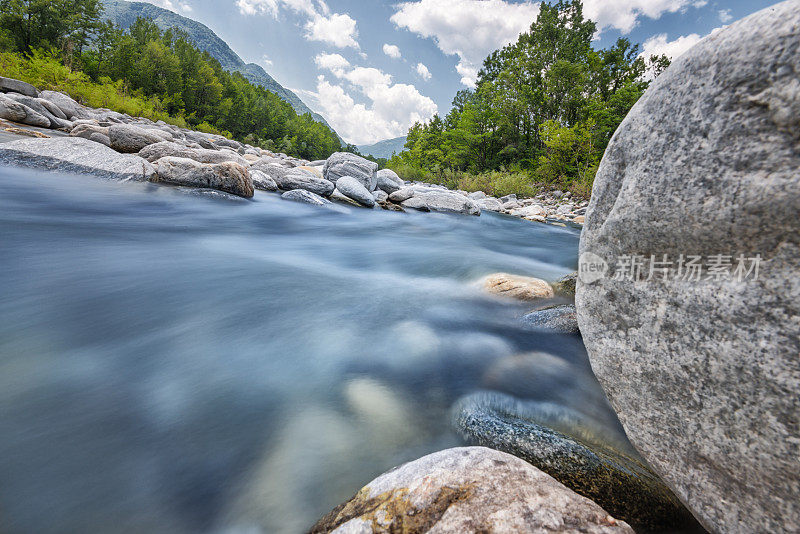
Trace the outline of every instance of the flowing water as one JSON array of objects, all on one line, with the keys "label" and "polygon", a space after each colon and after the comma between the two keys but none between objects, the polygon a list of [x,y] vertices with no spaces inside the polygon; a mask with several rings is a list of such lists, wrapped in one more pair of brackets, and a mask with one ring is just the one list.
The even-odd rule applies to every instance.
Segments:
[{"label": "flowing water", "polygon": [[538,224],[489,213],[477,217],[314,207],[283,201],[276,195],[258,193],[253,201],[206,198],[165,186],[109,183],[93,178],[1,169],[0,180],[0,532],[187,532],[299,532],[388,468],[434,451],[462,444],[450,426],[450,408],[461,395],[487,389],[567,404],[611,426],[616,424],[594,382],[579,338],[527,329],[517,318],[531,307],[487,296],[475,283],[481,276],[500,270],[553,280],[576,269],[579,230]]}]

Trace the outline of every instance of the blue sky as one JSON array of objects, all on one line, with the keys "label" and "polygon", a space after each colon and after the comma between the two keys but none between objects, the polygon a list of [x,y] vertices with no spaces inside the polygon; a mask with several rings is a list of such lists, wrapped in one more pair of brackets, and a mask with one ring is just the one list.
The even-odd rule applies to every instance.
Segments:
[{"label": "blue sky", "polygon": [[[446,115],[455,92],[472,84],[482,59],[493,50],[511,42],[535,20],[539,3],[528,0],[412,0],[404,1],[360,0],[149,0],[153,3],[207,24],[246,61],[258,63],[280,83],[298,94],[311,108],[322,114],[346,141],[362,145],[403,135],[414,121],[429,119],[435,112]],[[677,56],[714,30],[775,3],[771,0],[584,0],[586,14],[598,23],[600,31],[595,44],[603,48],[623,35],[643,45],[646,52]]]}]

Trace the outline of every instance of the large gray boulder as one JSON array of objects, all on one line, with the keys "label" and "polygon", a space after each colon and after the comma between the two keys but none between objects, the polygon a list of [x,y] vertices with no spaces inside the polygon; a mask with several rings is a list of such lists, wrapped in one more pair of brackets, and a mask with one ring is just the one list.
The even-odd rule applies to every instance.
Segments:
[{"label": "large gray boulder", "polygon": [[246,198],[251,198],[254,194],[253,184],[247,168],[232,162],[228,162],[217,164],[203,164],[192,159],[167,156],[159,159],[157,163],[158,181],[179,185],[214,189]]},{"label": "large gray boulder", "polygon": [[[787,532],[800,530],[800,280],[800,171],[800,3],[795,0],[775,5],[715,33],[675,61],[638,102],[613,137],[598,171],[580,245],[582,270],[576,297],[579,325],[595,371],[633,444],[711,532]],[[703,271],[697,280],[685,263],[690,255],[702,256]],[[630,257],[647,257],[641,279],[633,280]],[[759,254],[763,258],[758,275],[743,276]],[[656,265],[655,276],[649,277],[650,256],[673,263]],[[742,254],[745,271],[736,272]],[[610,265],[604,276],[603,260]]]},{"label": "large gray boulder", "polygon": [[197,149],[190,148],[178,143],[166,141],[151,144],[146,146],[139,151],[139,155],[152,163],[164,157],[178,157],[191,159],[199,161],[200,157]]},{"label": "large gray boulder", "polygon": [[627,524],[612,517],[597,504],[576,494],[554,479],[519,458],[483,447],[446,449],[403,465],[380,476],[359,491],[354,497],[325,516],[311,529],[312,533],[329,533],[346,534],[380,532],[428,532],[440,534],[456,534],[480,532],[538,532],[598,534],[634,533]]},{"label": "large gray boulder", "polygon": [[352,177],[346,176],[345,177],[339,178],[336,183],[336,189],[344,195],[362,205],[369,207],[374,207],[376,202],[371,192],[368,191],[359,181]]},{"label": "large gray boulder", "polygon": [[254,169],[250,169],[250,173],[255,189],[272,192],[277,191],[278,187],[276,183],[272,178],[261,171]]},{"label": "large gray boulder", "polygon": [[480,209],[474,201],[460,194],[446,190],[438,191],[414,192],[414,195],[400,204],[405,208],[411,208],[424,211],[447,212],[478,216],[481,212]]},{"label": "large gray boulder", "polygon": [[282,199],[319,206],[331,204],[331,202],[325,198],[312,192],[302,189],[297,189],[295,190],[287,191],[281,195]]},{"label": "large gray boulder", "polygon": [[351,176],[357,180],[370,192],[376,190],[377,179],[378,164],[356,155],[344,152],[338,152],[330,156],[323,168],[323,174],[325,178],[333,183],[337,182],[339,178],[346,176]]},{"label": "large gray boulder", "polygon": [[158,135],[154,132],[137,126],[125,124],[115,124],[109,127],[109,136],[111,143],[111,147],[120,152],[125,153],[138,153],[146,146],[165,141],[162,137]]},{"label": "large gray boulder", "polygon": [[13,92],[25,95],[31,97],[39,97],[39,92],[37,88],[30,84],[22,81],[10,78],[0,77],[0,91],[5,92]]},{"label": "large gray boulder", "polygon": [[61,137],[44,139],[25,139],[0,145],[0,164],[18,166],[69,173],[87,174],[104,178],[128,181],[147,181],[155,176],[155,169],[152,164],[136,155],[123,155],[99,143],[77,137]]}]

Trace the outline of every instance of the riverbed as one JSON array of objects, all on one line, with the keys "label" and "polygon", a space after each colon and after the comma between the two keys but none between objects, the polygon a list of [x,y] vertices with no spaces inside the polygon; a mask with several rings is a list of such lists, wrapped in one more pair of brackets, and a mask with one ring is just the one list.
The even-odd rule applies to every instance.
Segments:
[{"label": "riverbed", "polygon": [[[492,272],[510,272],[553,281],[576,269],[579,230],[530,222],[487,212],[477,217],[301,205],[258,191],[252,201],[205,196],[155,184],[113,183],[91,178],[0,169],[0,499],[0,532],[300,532],[381,472],[425,454],[462,443],[450,427],[450,408],[462,395],[488,389],[570,405],[606,425],[616,424],[593,378],[579,337],[531,330],[518,319],[533,306],[486,295],[475,281]],[[549,358],[524,359],[532,351],[546,352]]]}]

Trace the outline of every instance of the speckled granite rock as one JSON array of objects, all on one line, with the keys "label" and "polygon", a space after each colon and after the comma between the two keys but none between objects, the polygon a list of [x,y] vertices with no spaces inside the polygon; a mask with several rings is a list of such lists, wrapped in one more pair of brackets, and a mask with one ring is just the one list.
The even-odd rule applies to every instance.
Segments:
[{"label": "speckled granite rock", "polygon": [[639,532],[690,531],[698,528],[694,519],[680,502],[638,456],[631,446],[618,436],[598,426],[578,413],[558,405],[533,401],[520,401],[512,397],[496,393],[477,393],[461,399],[454,408],[454,422],[457,429],[469,443],[489,447],[512,454],[529,462],[578,493],[592,499],[613,515],[627,522]]},{"label": "speckled granite rock", "polygon": [[338,507],[319,521],[312,529],[312,534],[334,532],[338,534],[371,533],[441,533],[501,532],[620,533],[634,533],[628,525],[613,518],[598,505],[575,493],[529,464],[511,455],[480,447],[447,449],[393,469],[371,482],[349,501]]},{"label": "speckled granite rock", "polygon": [[577,321],[576,313],[576,309],[574,305],[560,305],[533,311],[523,316],[520,320],[527,326],[542,329],[553,330],[564,333],[576,334],[580,333]]},{"label": "speckled granite rock", "polygon": [[[620,271],[616,258],[626,255],[667,256],[674,262],[665,281],[662,276],[636,282],[607,276],[592,284],[578,282],[577,297],[578,321],[595,371],[633,444],[710,531],[735,533],[800,531],[800,278],[797,273],[800,244],[800,1],[780,3],[716,32],[681,57],[651,86],[616,132],[600,166],[581,241],[581,254],[594,253],[612,265],[609,274]],[[763,256],[758,280],[727,280],[704,276],[698,281],[675,281],[679,255],[726,255]]]},{"label": "speckled granite rock", "polygon": [[577,279],[578,273],[574,272],[561,278],[554,284],[553,284],[555,292],[560,295],[567,297],[575,297]]}]

